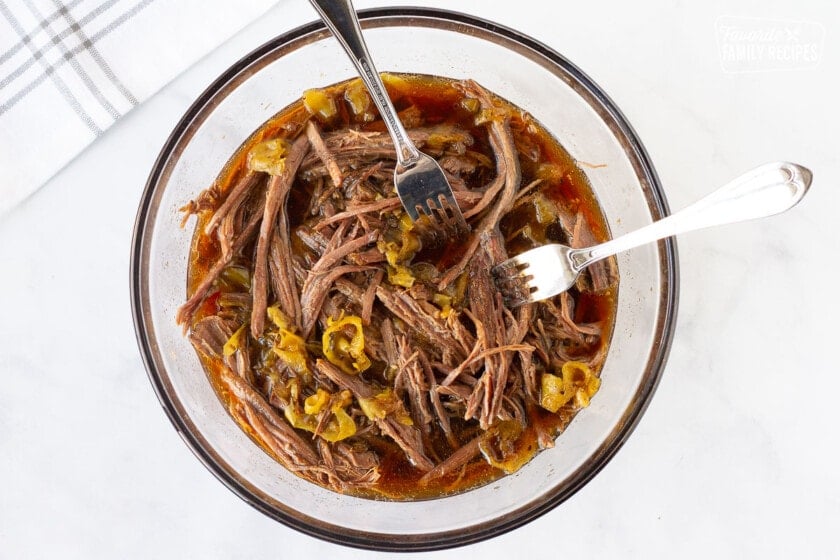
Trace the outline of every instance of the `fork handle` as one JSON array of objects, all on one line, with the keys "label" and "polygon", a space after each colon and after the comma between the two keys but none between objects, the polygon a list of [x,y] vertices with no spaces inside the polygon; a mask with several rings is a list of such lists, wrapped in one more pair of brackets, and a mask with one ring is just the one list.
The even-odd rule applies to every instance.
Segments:
[{"label": "fork handle", "polygon": [[570,251],[569,257],[574,266],[580,270],[597,261],[626,250],[684,232],[778,214],[787,210],[797,204],[807,192],[812,180],[812,171],[791,162],[774,162],[756,168],[739,177],[691,205],[672,215],[642,228],[593,247]]},{"label": "fork handle", "polygon": [[358,71],[382,117],[396,147],[398,165],[406,168],[412,166],[419,157],[419,152],[409,138],[398,116],[368,51],[355,10],[350,0],[309,0],[344,49]]}]

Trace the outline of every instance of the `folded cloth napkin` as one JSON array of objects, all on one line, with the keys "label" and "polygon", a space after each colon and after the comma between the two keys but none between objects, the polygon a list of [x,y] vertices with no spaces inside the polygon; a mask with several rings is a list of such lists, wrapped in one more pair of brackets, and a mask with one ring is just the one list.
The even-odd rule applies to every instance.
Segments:
[{"label": "folded cloth napkin", "polygon": [[116,121],[192,64],[270,8],[277,0],[249,0],[241,2],[225,0],[0,0],[0,216],[42,185]]}]

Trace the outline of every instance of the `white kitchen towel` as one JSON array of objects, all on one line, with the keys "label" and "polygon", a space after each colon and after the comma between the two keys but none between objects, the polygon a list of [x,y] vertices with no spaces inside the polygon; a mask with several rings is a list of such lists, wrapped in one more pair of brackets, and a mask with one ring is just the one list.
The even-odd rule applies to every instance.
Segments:
[{"label": "white kitchen towel", "polygon": [[122,116],[154,93],[181,72],[269,9],[277,0],[15,0],[0,0],[0,216],[42,185]]}]

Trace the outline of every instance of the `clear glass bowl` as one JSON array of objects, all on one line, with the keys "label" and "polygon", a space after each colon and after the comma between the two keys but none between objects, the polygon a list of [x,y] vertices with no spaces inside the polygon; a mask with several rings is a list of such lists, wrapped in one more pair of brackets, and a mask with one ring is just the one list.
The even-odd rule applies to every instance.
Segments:
[{"label": "clear glass bowl", "polygon": [[[187,257],[193,228],[181,229],[178,209],[213,181],[222,166],[246,138],[270,116],[299,97],[304,89],[335,83],[355,75],[354,68],[321,23],[312,23],[273,39],[239,61],[210,86],[190,108],[167,141],[151,173],[138,212],[132,248],[132,302],[138,342],[152,383],[167,414],[191,450],[232,491],[268,516],[310,535],[352,546],[388,550],[427,550],[461,545],[485,539],[520,526],[563,502],[600,470],[630,434],[652,396],[668,353],[675,319],[677,291],[677,263],[674,242],[666,241],[619,256],[620,284],[616,324],[599,392],[555,443],[515,474],[460,495],[415,502],[386,502],[339,495],[294,476],[260,449],[230,418],[210,386],[194,352],[173,318],[185,298]],[[429,74],[474,79],[529,112],[551,131],[578,161],[594,165],[584,167],[614,236],[642,226],[667,214],[666,201],[653,168],[638,138],[614,104],[586,75],[559,54],[528,37],[493,23],[451,12],[411,8],[362,11],[367,40],[380,70]]]}]

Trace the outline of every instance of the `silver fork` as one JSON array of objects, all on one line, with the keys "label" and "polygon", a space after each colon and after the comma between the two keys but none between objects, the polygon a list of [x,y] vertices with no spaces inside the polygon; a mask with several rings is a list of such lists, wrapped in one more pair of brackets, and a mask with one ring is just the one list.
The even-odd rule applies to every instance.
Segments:
[{"label": "silver fork", "polygon": [[812,179],[811,171],[799,165],[787,162],[775,162],[758,167],[734,180],[677,213],[617,238],[592,247],[575,249],[559,244],[549,244],[528,251],[502,262],[492,269],[497,285],[504,295],[506,304],[512,307],[552,297],[572,287],[582,270],[596,262],[626,250],[684,232],[778,214],[791,208],[799,202],[808,190]]},{"label": "silver fork", "polygon": [[440,225],[446,225],[461,228],[465,227],[465,220],[443,171],[434,159],[418,150],[408,136],[397,114],[371,58],[364,40],[356,13],[350,0],[310,0],[322,19],[337,39],[357,69],[382,117],[383,121],[395,144],[397,160],[394,176],[395,187],[404,208],[413,221],[418,221],[421,212]]}]

